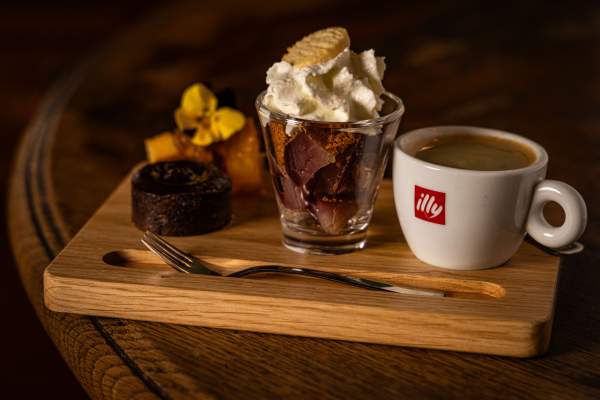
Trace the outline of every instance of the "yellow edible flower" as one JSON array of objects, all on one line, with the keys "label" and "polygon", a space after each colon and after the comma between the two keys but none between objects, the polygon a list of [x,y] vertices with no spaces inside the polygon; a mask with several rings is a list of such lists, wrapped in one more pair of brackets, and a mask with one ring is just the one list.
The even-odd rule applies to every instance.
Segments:
[{"label": "yellow edible flower", "polygon": [[180,131],[184,131],[194,129],[198,126],[199,122],[199,118],[195,118],[185,113],[182,108],[177,108],[174,113],[174,117],[177,127]]},{"label": "yellow edible flower", "polygon": [[221,140],[226,140],[235,133],[242,129],[245,124],[245,116],[240,111],[227,107],[222,107],[210,116],[210,128],[214,135],[218,137]]},{"label": "yellow edible flower", "polygon": [[226,140],[243,128],[246,122],[245,116],[239,111],[228,107],[222,107],[217,109],[218,102],[216,96],[205,86],[199,83],[196,83],[185,89],[181,99],[180,107],[175,110],[174,114],[174,118],[179,131],[195,131],[191,142],[199,146],[207,146],[216,142]]},{"label": "yellow edible flower", "polygon": [[207,146],[215,142],[220,140],[218,136],[210,128],[202,124],[197,126],[196,130],[192,139],[192,143],[199,146]]},{"label": "yellow edible flower", "polygon": [[181,99],[181,110],[188,116],[195,118],[203,117],[211,114],[217,109],[217,99],[213,92],[208,89],[208,88],[199,82],[188,87],[184,92]]}]

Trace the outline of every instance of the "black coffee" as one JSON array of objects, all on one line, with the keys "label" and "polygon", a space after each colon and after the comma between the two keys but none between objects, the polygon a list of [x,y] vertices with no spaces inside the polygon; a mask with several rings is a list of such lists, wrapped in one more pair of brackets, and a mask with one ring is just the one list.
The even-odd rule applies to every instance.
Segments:
[{"label": "black coffee", "polygon": [[515,141],[496,137],[468,134],[458,134],[436,138],[424,146],[415,154],[416,158],[439,165],[468,170],[493,171],[498,171],[522,168],[535,162],[536,156],[532,149]]}]

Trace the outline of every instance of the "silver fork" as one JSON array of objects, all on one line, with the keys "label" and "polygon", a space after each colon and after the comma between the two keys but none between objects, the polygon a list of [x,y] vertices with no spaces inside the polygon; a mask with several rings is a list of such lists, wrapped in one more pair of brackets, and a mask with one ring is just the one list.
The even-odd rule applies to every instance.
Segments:
[{"label": "silver fork", "polygon": [[[301,275],[333,281],[340,283],[368,289],[415,295],[441,297],[445,296],[445,292],[436,290],[426,289],[420,289],[397,286],[382,282],[307,268],[289,267],[278,265],[264,265],[262,266],[251,267],[226,275],[228,277],[242,277],[259,273],[277,273]],[[165,240],[161,237],[147,230],[140,241],[151,251],[176,270],[186,273],[220,276],[220,274],[213,270],[204,262],[190,254],[179,249]]]}]

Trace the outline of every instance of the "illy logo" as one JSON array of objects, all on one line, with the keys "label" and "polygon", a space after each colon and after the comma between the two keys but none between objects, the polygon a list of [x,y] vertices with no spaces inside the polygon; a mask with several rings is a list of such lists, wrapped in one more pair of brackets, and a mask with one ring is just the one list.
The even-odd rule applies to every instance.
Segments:
[{"label": "illy logo", "polygon": [[438,224],[445,225],[445,200],[446,194],[444,193],[428,189],[415,185],[414,192],[414,201],[415,217],[426,221]]}]

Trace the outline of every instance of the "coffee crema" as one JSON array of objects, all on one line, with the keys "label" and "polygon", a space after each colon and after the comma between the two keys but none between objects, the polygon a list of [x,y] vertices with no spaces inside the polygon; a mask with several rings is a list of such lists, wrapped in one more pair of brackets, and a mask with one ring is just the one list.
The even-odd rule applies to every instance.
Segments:
[{"label": "coffee crema", "polygon": [[536,156],[532,148],[512,140],[497,137],[473,134],[454,134],[433,139],[418,150],[415,157],[421,160],[440,165],[459,169],[485,171],[499,171],[523,168],[535,162]]}]

